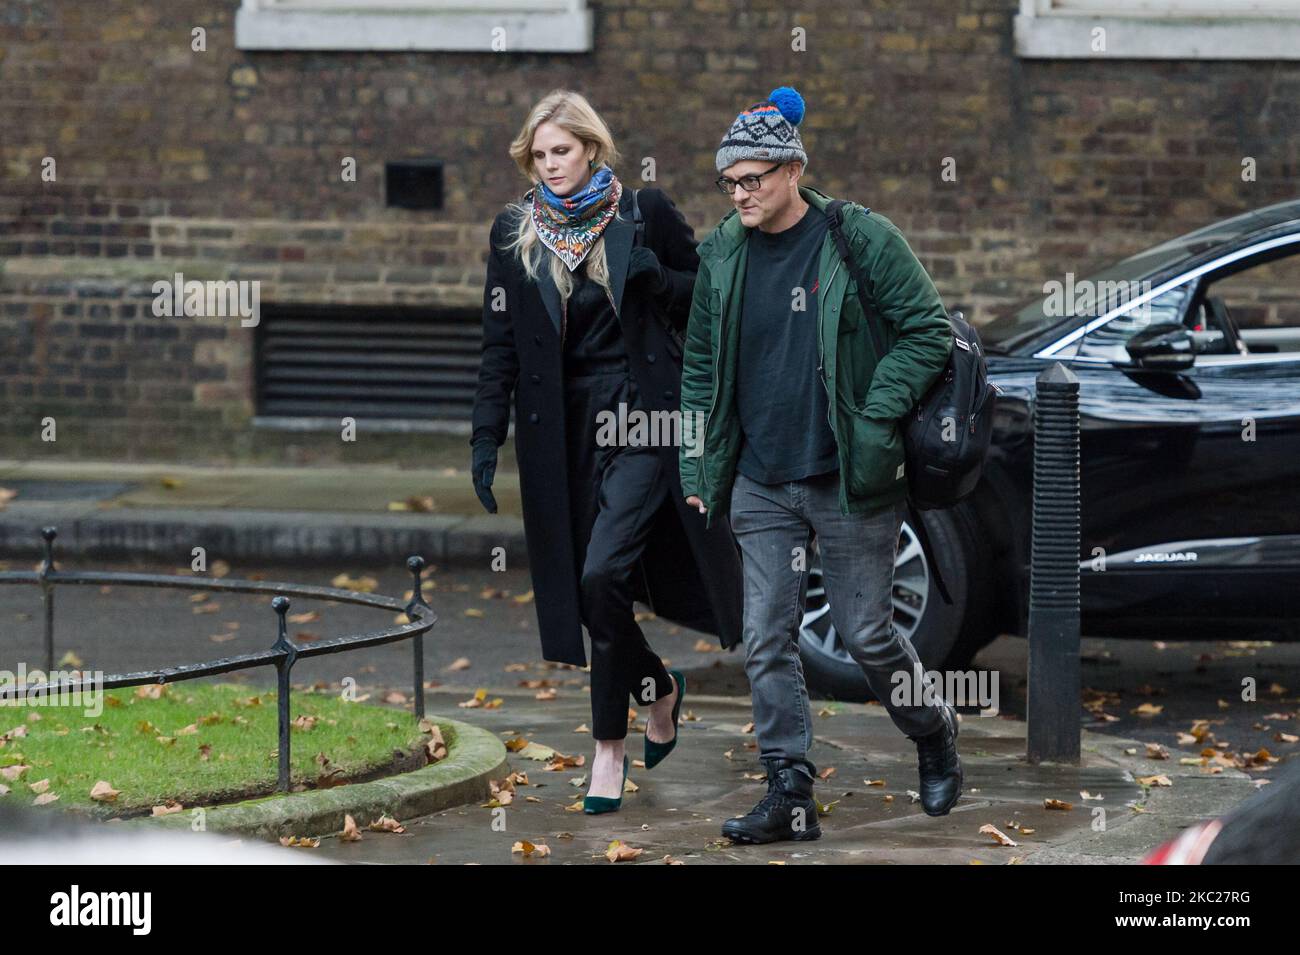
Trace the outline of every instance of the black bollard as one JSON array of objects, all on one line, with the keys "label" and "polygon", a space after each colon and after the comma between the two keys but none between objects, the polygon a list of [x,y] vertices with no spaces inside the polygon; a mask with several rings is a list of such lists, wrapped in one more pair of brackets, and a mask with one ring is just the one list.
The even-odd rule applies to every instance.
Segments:
[{"label": "black bollard", "polygon": [[1031,761],[1080,762],[1080,595],[1079,560],[1081,536],[1078,377],[1058,361],[1036,378],[1036,390],[1028,641],[1027,758]]}]

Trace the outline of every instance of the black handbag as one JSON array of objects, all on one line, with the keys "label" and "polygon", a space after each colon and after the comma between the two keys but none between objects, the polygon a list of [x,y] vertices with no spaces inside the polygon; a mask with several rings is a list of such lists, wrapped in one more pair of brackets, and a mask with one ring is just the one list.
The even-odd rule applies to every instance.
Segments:
[{"label": "black handbag", "polygon": [[[684,335],[658,306],[651,297],[648,302],[649,307],[655,318],[663,328],[668,338],[670,355],[677,365],[682,366],[684,358]],[[633,218],[635,226],[633,247],[644,245],[645,224],[638,202],[638,190],[633,189],[631,194]]]},{"label": "black handbag", "polygon": [[[936,585],[947,603],[952,603],[934,558],[926,529],[916,510],[952,507],[971,493],[977,485],[991,442],[993,401],[998,391],[989,381],[980,336],[959,311],[948,315],[954,341],[946,366],[912,409],[898,420],[905,451],[909,517],[929,561]],[[833,200],[827,208],[832,237],[855,282],[877,360],[886,354],[871,301],[870,286],[854,259],[842,229],[844,200]]]}]

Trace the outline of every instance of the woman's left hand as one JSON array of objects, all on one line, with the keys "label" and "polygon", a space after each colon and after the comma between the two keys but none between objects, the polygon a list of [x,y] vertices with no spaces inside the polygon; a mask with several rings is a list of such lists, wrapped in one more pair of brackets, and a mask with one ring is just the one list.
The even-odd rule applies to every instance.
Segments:
[{"label": "woman's left hand", "polygon": [[631,249],[627,278],[628,285],[645,281],[649,283],[649,291],[655,294],[665,291],[668,286],[668,278],[661,264],[652,250],[645,246],[636,246]]}]

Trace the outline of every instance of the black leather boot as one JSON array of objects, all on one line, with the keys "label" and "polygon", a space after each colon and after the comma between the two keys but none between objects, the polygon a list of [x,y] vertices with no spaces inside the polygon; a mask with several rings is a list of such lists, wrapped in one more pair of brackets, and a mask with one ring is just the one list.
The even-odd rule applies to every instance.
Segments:
[{"label": "black leather boot", "polygon": [[925,812],[932,816],[946,815],[961,796],[963,777],[961,763],[956,747],[957,725],[955,710],[950,706],[943,706],[942,711],[944,725],[939,730],[925,737],[908,737],[917,744],[921,801]]},{"label": "black leather boot", "polygon": [[734,842],[759,844],[783,840],[804,841],[817,839],[821,836],[816,803],[812,796],[813,780],[790,760],[763,760],[768,778],[768,791],[747,815],[727,820],[722,827],[722,834]]}]

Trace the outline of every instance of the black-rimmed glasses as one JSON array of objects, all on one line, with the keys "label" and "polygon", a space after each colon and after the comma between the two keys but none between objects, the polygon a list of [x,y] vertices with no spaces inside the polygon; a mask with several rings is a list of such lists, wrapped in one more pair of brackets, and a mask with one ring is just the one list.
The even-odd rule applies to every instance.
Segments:
[{"label": "black-rimmed glasses", "polygon": [[778,163],[769,169],[757,174],[744,175],[738,180],[732,180],[724,176],[719,176],[714,182],[722,192],[729,196],[734,195],[737,184],[747,192],[754,192],[760,188],[762,178],[780,168],[784,163]]}]

